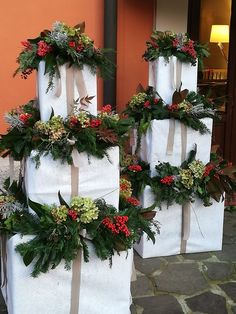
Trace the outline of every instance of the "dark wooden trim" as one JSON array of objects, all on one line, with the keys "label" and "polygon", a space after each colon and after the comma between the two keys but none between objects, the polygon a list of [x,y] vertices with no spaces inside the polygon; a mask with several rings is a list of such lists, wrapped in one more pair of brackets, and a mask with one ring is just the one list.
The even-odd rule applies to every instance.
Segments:
[{"label": "dark wooden trim", "polygon": [[226,125],[225,148],[225,157],[235,164],[236,164],[236,1],[232,0],[231,12],[230,31],[229,55],[228,68],[228,89],[229,101],[227,107]]},{"label": "dark wooden trim", "polygon": [[117,36],[117,0],[104,0],[104,48],[108,48],[113,50],[106,55],[115,66],[114,71],[112,78],[105,79],[103,86],[103,103],[112,105],[113,109],[116,109],[116,66]]},{"label": "dark wooden trim", "polygon": [[201,4],[201,0],[189,0],[188,3],[188,15],[187,28],[187,32],[193,40],[199,40],[200,22],[200,14]]}]

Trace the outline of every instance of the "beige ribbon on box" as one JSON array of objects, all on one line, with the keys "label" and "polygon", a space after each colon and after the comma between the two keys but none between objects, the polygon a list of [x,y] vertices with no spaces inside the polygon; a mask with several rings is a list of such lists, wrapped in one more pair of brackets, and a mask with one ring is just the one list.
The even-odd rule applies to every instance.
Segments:
[{"label": "beige ribbon on box", "polygon": [[[75,259],[73,260],[72,265],[72,270],[71,291],[70,313],[71,314],[78,314],[79,310],[79,296],[80,292],[81,270],[81,265],[82,253],[80,249]],[[71,197],[77,196],[78,194],[79,182],[79,160],[78,158],[79,154],[77,150],[73,149],[72,153],[72,157],[73,163],[71,166]]]},{"label": "beige ribbon on box", "polygon": [[[182,206],[182,227],[181,236],[180,253],[186,253],[187,240],[189,239],[190,231],[190,222],[191,214],[190,207],[191,209],[191,204],[189,201]],[[181,159],[182,163],[186,158],[187,150],[187,127],[182,122],[181,125]]]},{"label": "beige ribbon on box", "polygon": [[8,281],[7,276],[7,248],[6,250],[7,242],[7,236],[6,234],[2,234],[0,237],[1,253],[2,270],[1,273],[1,287],[2,289],[5,285],[6,287],[6,304],[7,302],[8,297],[7,288]]},{"label": "beige ribbon on box", "polygon": [[13,183],[15,170],[14,167],[14,161],[13,157],[9,155],[9,173],[10,181],[10,185]]},{"label": "beige ribbon on box", "polygon": [[[172,80],[172,87],[176,90],[180,90],[181,86],[182,65],[182,64],[177,58],[176,63],[173,60],[173,58],[171,58],[170,63],[170,68]],[[166,153],[168,155],[172,155],[173,153],[174,140],[175,128],[175,121],[174,119],[170,119],[169,124],[169,129],[167,142]]]},{"label": "beige ribbon on box", "polygon": [[[72,110],[73,112],[75,102],[74,97],[74,83],[75,83],[80,99],[87,97],[88,95],[83,75],[83,71],[72,65],[70,67],[67,63],[66,66],[66,90],[67,110],[67,114],[71,114]],[[59,77],[58,79],[56,92],[55,95],[56,97],[60,97],[62,90],[61,78]],[[86,105],[81,105],[81,107],[84,106],[86,107]],[[86,103],[85,99],[82,101]]]}]

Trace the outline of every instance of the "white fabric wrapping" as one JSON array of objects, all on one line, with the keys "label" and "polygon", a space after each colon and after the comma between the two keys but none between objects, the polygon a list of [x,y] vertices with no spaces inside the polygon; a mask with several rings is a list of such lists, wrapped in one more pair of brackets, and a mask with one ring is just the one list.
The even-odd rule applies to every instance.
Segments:
[{"label": "white fabric wrapping", "polygon": [[[79,169],[78,173],[79,181],[78,194],[79,196],[97,198],[104,198],[106,202],[118,208],[119,196],[119,147],[114,147],[107,151],[110,161],[106,157],[100,159],[90,156],[89,159],[87,153],[82,153],[78,154],[78,159]],[[62,165],[59,160],[53,160],[50,155],[40,158],[40,166],[36,170],[35,163],[31,158],[27,158],[25,168],[25,188],[27,196],[33,201],[40,203],[48,203],[46,204],[58,203],[58,190],[67,202],[69,202],[71,197],[71,166],[66,163]],[[34,152],[31,155],[32,158]]]},{"label": "white fabric wrapping", "polygon": [[[177,61],[177,57],[171,56],[169,62],[165,61],[164,57],[160,57],[156,60],[149,63],[149,86],[152,86],[159,94],[164,101],[168,104],[172,104],[172,96],[175,90],[179,88],[178,84],[176,81],[176,69],[178,72]],[[186,89],[190,91],[197,91],[197,76],[198,66],[193,66],[189,63],[181,63],[181,72],[180,79],[182,83],[181,90]]]},{"label": "white fabric wrapping", "polygon": [[[191,203],[190,230],[190,235],[187,241],[186,253],[192,253],[221,250],[222,248],[223,227],[224,211],[224,202],[219,203],[213,200],[213,205],[209,207],[204,207],[200,199],[196,199],[194,203]],[[156,209],[157,213],[155,219],[160,222],[160,234],[156,236],[156,243],[154,244],[144,236],[141,239],[140,243],[135,244],[134,248],[142,258],[146,258],[162,256],[167,256],[180,254],[182,215],[182,205],[175,204],[167,208],[164,204],[162,210]],[[147,207],[153,204],[153,196],[150,187],[146,187],[141,200],[144,207]]]},{"label": "white fabric wrapping", "polygon": [[[55,270],[50,270],[47,274],[42,274],[37,278],[33,278],[29,275],[32,271],[32,265],[26,267],[23,263],[21,256],[15,252],[15,246],[30,239],[29,235],[22,237],[15,235],[9,240],[7,245],[8,255],[7,267],[8,271],[8,299],[7,306],[9,314],[69,314],[70,310],[71,282],[72,272],[64,269],[63,261]],[[101,261],[96,255],[93,247],[91,243],[87,242],[89,250],[90,259],[89,263],[85,263],[82,255],[81,266],[81,277],[79,301],[79,314],[129,314],[130,298],[130,282],[132,270],[133,251],[123,252],[113,255],[113,260],[112,267],[109,266],[109,260]]]},{"label": "white fabric wrapping", "polygon": [[[168,162],[175,166],[180,166],[182,162],[181,161],[181,124],[177,119],[175,122],[175,127],[174,142],[173,151],[172,155],[167,155],[166,152],[170,119],[166,119],[164,120],[152,120],[149,128],[146,134],[141,138],[140,157],[142,160],[147,162],[150,164],[151,174],[153,177],[155,174],[155,165],[159,162]],[[204,163],[208,163],[210,158],[211,142],[211,133],[209,133],[202,135],[197,131],[196,131],[191,128],[187,128],[187,155],[191,149],[192,150],[195,143],[197,146],[197,152],[196,159],[200,159]],[[209,130],[212,131],[212,119],[206,118],[201,121],[206,124]]]},{"label": "white fabric wrapping", "polygon": [[[58,79],[54,78],[53,80],[54,88],[49,90],[47,94],[46,91],[48,87],[49,77],[47,73],[45,76],[45,61],[40,61],[39,65],[37,77],[37,88],[39,103],[41,120],[45,121],[49,120],[53,108],[55,115],[59,115],[64,118],[68,115],[67,111],[66,90],[66,66],[64,65],[59,67],[60,71],[61,79],[61,94],[59,98],[55,95],[59,81]],[[88,66],[84,66],[82,71],[88,95],[89,96],[96,96],[91,100],[91,104],[88,104],[87,111],[94,115],[97,115],[97,78],[95,74],[92,74]],[[80,96],[77,90],[76,85],[74,81],[74,100],[77,100]],[[79,103],[77,107],[80,107]]]}]

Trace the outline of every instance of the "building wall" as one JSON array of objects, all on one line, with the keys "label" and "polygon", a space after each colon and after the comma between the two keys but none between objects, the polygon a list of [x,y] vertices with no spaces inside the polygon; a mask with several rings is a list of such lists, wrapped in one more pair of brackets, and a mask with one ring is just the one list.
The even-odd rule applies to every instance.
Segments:
[{"label": "building wall", "polygon": [[125,106],[132,95],[135,94],[137,86],[140,82],[145,87],[148,83],[148,63],[143,60],[142,56],[145,50],[145,42],[149,39],[153,29],[154,1],[152,0],[145,1],[141,0],[118,0],[118,27],[117,50],[117,105],[118,111],[121,111]]},{"label": "building wall", "polygon": [[187,31],[187,27],[188,5],[188,0],[180,0],[176,1],[168,0],[156,0],[156,29],[161,31],[165,31],[167,30],[177,32],[185,32]]},{"label": "building wall", "polygon": [[[57,20],[62,21],[72,26],[82,21],[86,21],[86,32],[90,37],[94,39],[97,46],[103,46],[103,0],[69,0],[65,1],[51,0],[42,0],[36,4],[33,0],[15,1],[6,1],[2,0],[0,14],[1,25],[0,32],[0,49],[1,53],[0,74],[0,132],[4,132],[6,128],[3,118],[4,113],[10,109],[26,103],[29,100],[35,97],[35,75],[30,76],[27,80],[20,79],[20,76],[13,78],[13,73],[17,67],[16,58],[22,48],[20,42],[28,38],[32,38],[37,37],[41,30],[48,28]],[[99,84],[99,103],[102,103],[101,81]]]}]

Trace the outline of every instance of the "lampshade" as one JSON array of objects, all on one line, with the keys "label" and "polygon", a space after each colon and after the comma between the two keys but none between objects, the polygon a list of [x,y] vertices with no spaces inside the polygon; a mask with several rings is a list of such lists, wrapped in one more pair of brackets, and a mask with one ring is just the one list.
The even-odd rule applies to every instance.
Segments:
[{"label": "lampshade", "polygon": [[212,25],[211,30],[210,38],[210,42],[217,43],[228,43],[229,41],[229,25]]}]

